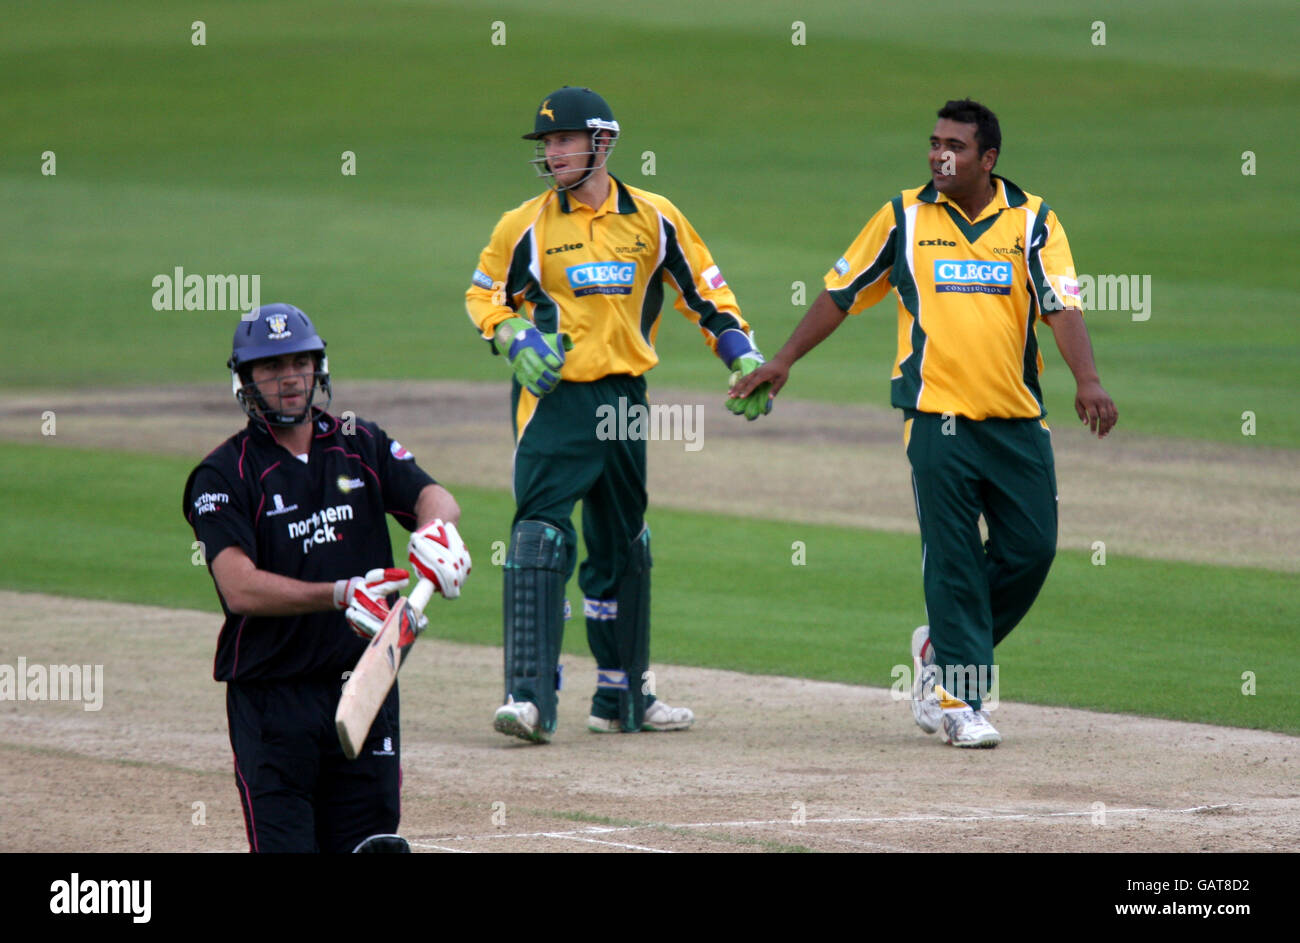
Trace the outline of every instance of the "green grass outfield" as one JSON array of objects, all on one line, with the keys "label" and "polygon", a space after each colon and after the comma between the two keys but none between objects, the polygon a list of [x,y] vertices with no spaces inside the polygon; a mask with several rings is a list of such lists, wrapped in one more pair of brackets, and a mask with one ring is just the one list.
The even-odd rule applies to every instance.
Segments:
[{"label": "green grass outfield", "polygon": [[[1124,430],[1242,443],[1241,413],[1257,413],[1257,444],[1300,448],[1300,333],[1294,325],[1300,278],[1294,259],[1292,128],[1300,76],[1293,45],[1300,13],[1293,1],[1101,3],[1086,11],[1069,2],[947,0],[920,7],[830,1],[625,4],[575,0],[556,10],[525,2],[211,0],[194,9],[148,0],[8,4],[0,44],[0,194],[8,235],[0,249],[5,288],[0,388],[222,380],[233,320],[228,313],[153,311],[151,279],[168,272],[261,274],[264,300],[292,300],[317,318],[340,372],[355,378],[498,378],[501,362],[483,355],[462,310],[469,275],[499,213],[539,191],[520,138],[541,95],[564,82],[593,84],[609,98],[626,129],[611,167],[629,182],[669,194],[703,233],[769,352],[777,348],[803,310],[791,303],[793,281],[806,282],[809,296],[872,211],[899,189],[925,182],[925,142],[943,100],[970,93],[996,108],[1005,132],[999,170],[1056,207],[1068,231],[1080,272],[1152,276],[1151,320],[1100,310],[1089,317],[1103,379],[1120,406]],[[893,304],[887,301],[816,353],[790,386],[790,396],[885,403],[894,341]],[[717,390],[724,374],[691,328],[670,310],[658,339],[663,361],[654,383]],[[1048,407],[1066,415],[1072,385],[1049,340]],[[342,151],[356,153],[357,176],[340,174]],[[207,45],[191,45],[191,22],[203,19]],[[57,175],[39,173],[44,151],[56,153]],[[1241,154],[1255,152],[1257,175],[1243,177]],[[493,21],[505,24],[505,46],[491,44]],[[794,20],[804,24],[807,45],[791,44]],[[1095,19],[1106,23],[1106,45],[1093,45]],[[656,175],[642,175],[644,152],[655,152]]]},{"label": "green grass outfield", "polygon": [[[1003,699],[1300,733],[1300,710],[1289,688],[1300,672],[1300,654],[1292,636],[1300,615],[1293,575],[1109,556],[1105,567],[1093,567],[1084,553],[1063,552],[1030,616],[998,651]],[[654,661],[889,687],[894,665],[909,662],[908,639],[922,612],[917,542],[913,537],[850,529],[651,509],[656,566],[653,599]],[[0,445],[0,488],[11,511],[0,520],[0,587],[212,611],[213,646],[221,618],[207,569],[193,565],[192,534],[181,516],[180,490],[192,463],[181,459],[61,447]],[[462,599],[437,607],[432,630],[441,639],[500,645],[500,562],[514,504],[505,493],[453,485],[464,512],[465,533],[476,567]],[[570,621],[565,650],[586,651],[584,622]],[[792,542],[805,544],[806,565],[792,565]],[[1242,694],[1242,674],[1254,672],[1256,695]],[[568,594],[581,612],[581,595],[574,581]],[[393,526],[395,546],[405,546],[401,530]],[[583,693],[586,681],[574,679],[572,689]]]}]

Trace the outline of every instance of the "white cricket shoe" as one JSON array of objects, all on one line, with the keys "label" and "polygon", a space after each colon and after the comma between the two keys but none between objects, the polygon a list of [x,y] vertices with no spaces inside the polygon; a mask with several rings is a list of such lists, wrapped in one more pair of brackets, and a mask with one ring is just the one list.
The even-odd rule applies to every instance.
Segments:
[{"label": "white cricket shoe", "polygon": [[971,748],[992,748],[1000,744],[1002,738],[990,722],[988,712],[967,709],[943,711],[941,737],[944,743],[958,747]]},{"label": "white cricket shoe", "polygon": [[911,707],[915,722],[927,734],[937,732],[942,724],[943,711],[934,687],[938,674],[933,647],[930,643],[928,624],[916,628],[912,636],[911,649],[913,660],[913,681]]},{"label": "white cricket shoe", "polygon": [[695,718],[693,713],[690,709],[682,707],[673,708],[661,700],[657,700],[646,710],[643,720],[642,731],[669,731],[684,730],[690,727],[694,722]]},{"label": "white cricket shoe", "polygon": [[[694,714],[689,708],[673,708],[657,699],[646,711],[641,729],[648,732],[681,730],[689,728],[694,723]],[[606,718],[590,715],[587,722],[587,727],[590,732],[601,734],[623,732],[621,721],[613,718]]]},{"label": "white cricket shoe", "polygon": [[546,743],[550,741],[550,734],[541,728],[539,722],[539,711],[536,705],[531,702],[515,702],[512,696],[508,696],[506,704],[497,709],[493,724],[495,731],[537,743]]}]

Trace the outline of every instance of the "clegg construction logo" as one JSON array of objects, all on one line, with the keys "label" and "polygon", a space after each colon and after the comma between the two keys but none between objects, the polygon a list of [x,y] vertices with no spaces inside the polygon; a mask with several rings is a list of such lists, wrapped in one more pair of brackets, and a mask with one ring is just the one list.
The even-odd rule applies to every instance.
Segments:
[{"label": "clegg construction logo", "polygon": [[934,264],[935,292],[978,293],[1009,295],[1013,278],[1013,268],[1010,262],[986,262],[967,260],[935,259]]},{"label": "clegg construction logo", "polygon": [[601,261],[570,266],[565,270],[569,282],[575,296],[580,297],[593,294],[614,294],[631,295],[636,272],[636,262]]},{"label": "clegg construction logo", "polygon": [[334,524],[353,520],[353,508],[348,504],[341,504],[325,508],[304,519],[288,523],[288,534],[291,539],[302,539],[303,554],[308,554],[315,546],[336,542],[342,539],[342,535],[335,529]]}]

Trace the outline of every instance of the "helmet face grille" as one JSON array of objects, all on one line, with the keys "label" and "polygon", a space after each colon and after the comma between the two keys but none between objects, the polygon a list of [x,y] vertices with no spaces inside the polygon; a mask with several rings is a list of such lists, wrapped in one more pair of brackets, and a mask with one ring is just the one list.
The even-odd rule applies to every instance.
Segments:
[{"label": "helmet face grille", "polygon": [[327,358],[322,353],[315,356],[316,368],[310,373],[297,374],[297,376],[310,377],[310,384],[306,390],[306,402],[299,412],[285,412],[271,406],[256,383],[251,378],[251,363],[232,369],[232,391],[241,408],[250,419],[264,421],[270,425],[281,427],[294,426],[310,420],[315,402],[315,396],[317,389],[324,395],[325,401],[319,408],[324,411],[328,411],[332,402],[332,389]]},{"label": "helmet face grille", "polygon": [[[276,426],[292,426],[308,420],[312,412],[316,390],[320,390],[325,396],[324,410],[328,410],[332,400],[326,345],[305,313],[291,305],[278,303],[260,307],[244,316],[235,330],[231,355],[227,363],[231,373],[232,391],[241,408],[249,418],[263,421]],[[301,411],[291,413],[272,408],[252,378],[251,366],[258,361],[299,353],[311,353],[316,364],[310,374],[299,374],[311,381],[306,390],[306,404]]]},{"label": "helmet face grille", "polygon": [[[616,121],[613,129],[601,129],[592,133],[588,150],[575,152],[567,156],[587,159],[587,172],[577,181],[567,185],[561,185],[549,167],[545,153],[545,141],[538,139],[535,143],[535,155],[529,162],[534,168],[538,176],[547,181],[548,185],[559,192],[576,189],[586,182],[597,170],[604,168],[617,143],[619,133]],[[595,143],[599,136],[599,144]]]}]

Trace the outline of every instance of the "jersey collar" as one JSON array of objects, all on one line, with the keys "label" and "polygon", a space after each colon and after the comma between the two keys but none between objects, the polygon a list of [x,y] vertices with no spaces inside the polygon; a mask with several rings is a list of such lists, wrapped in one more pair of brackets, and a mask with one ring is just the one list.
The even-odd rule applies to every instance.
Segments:
[{"label": "jersey collar", "polygon": [[[979,219],[972,222],[977,222],[989,215],[999,213],[1002,209],[1017,207],[1027,202],[1027,197],[1022,189],[1006,178],[993,174],[995,189],[994,197],[981,213]],[[957,208],[956,203],[937,191],[931,181],[926,184],[917,195],[917,199],[923,202],[934,204],[948,203]]]},{"label": "jersey collar", "polygon": [[[312,406],[313,439],[318,439],[330,436],[337,430],[340,424],[338,418],[324,411],[318,407]],[[262,420],[249,418],[247,426],[252,433],[257,435],[263,440],[269,443],[278,444],[273,438],[268,424]]]},{"label": "jersey collar", "polygon": [[623,183],[611,174],[610,178],[613,184],[606,199],[598,209],[593,209],[580,201],[570,202],[567,191],[558,191],[560,211],[567,214],[575,212],[589,212],[596,216],[605,215],[606,213],[629,214],[638,212],[636,203]]}]

